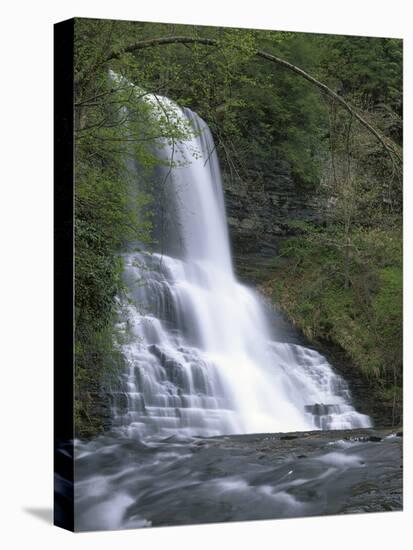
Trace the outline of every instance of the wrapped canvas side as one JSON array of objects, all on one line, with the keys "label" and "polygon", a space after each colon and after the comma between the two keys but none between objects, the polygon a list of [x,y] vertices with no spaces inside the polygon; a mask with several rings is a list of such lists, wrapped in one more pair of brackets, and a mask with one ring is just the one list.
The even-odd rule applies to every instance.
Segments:
[{"label": "wrapped canvas side", "polygon": [[73,273],[73,81],[74,19],[57,23],[54,28],[54,521],[55,525],[74,531],[73,484],[73,439],[74,435],[73,402],[73,355],[74,351],[73,328],[73,300],[74,296]]}]

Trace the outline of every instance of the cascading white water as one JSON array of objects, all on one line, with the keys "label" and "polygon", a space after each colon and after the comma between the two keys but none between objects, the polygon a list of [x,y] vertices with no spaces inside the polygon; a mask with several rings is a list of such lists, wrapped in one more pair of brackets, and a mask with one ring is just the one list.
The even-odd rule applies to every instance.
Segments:
[{"label": "cascading white water", "polygon": [[166,173],[166,206],[175,216],[175,232],[171,240],[179,242],[180,256],[142,252],[125,254],[125,280],[131,298],[124,306],[127,315],[121,327],[130,336],[122,348],[129,367],[122,377],[122,390],[113,393],[116,424],[130,435],[144,436],[151,433],[201,435],[294,431],[314,429],[342,429],[371,426],[370,419],[353,409],[347,385],[320,354],[303,346],[277,342],[270,329],[260,300],[254,292],[236,280],[232,265],[219,164],[209,127],[192,110],[175,108],[178,116],[190,122],[195,131],[192,139],[179,144],[165,145],[161,156],[170,157],[178,164]]}]

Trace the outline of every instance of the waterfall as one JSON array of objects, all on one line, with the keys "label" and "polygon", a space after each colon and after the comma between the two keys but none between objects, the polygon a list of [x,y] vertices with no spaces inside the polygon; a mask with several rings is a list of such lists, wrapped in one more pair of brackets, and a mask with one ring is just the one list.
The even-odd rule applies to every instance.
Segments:
[{"label": "waterfall", "polygon": [[127,435],[142,437],[152,434],[212,435],[242,433],[277,432],[322,429],[342,429],[371,426],[370,419],[353,408],[348,386],[320,353],[303,346],[280,342],[270,327],[260,299],[255,292],[237,281],[233,270],[218,157],[211,133],[206,123],[192,111],[175,106],[178,118],[194,127],[193,137],[180,143],[164,143],[159,157],[174,159],[174,166],[163,171],[165,208],[171,220],[162,237],[165,248],[157,253],[128,251],[124,255],[124,280],[128,291],[119,328],[125,335],[122,349],[127,365],[119,387],[113,394],[115,426]]}]

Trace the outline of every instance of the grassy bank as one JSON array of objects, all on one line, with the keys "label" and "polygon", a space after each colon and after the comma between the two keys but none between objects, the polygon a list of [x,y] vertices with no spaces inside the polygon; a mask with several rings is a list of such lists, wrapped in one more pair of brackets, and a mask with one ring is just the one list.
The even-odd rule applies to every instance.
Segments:
[{"label": "grassy bank", "polygon": [[287,239],[281,247],[281,253],[274,261],[270,279],[264,285],[264,291],[286,314],[311,342],[322,347],[322,342],[329,342],[343,350],[354,368],[367,382],[372,393],[372,398],[384,407],[391,407],[395,422],[400,421],[402,402],[402,250],[401,231],[396,228],[381,230],[358,230],[352,236],[351,245],[344,246],[338,232],[334,228]]}]

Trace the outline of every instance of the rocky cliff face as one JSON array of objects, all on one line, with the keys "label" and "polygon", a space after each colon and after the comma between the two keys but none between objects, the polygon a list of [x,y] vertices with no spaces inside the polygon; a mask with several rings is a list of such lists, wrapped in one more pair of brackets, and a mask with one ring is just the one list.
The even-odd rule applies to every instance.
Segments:
[{"label": "rocky cliff face", "polygon": [[322,223],[322,213],[321,204],[313,189],[307,189],[294,180],[286,163],[279,161],[274,161],[270,171],[263,173],[250,172],[250,180],[245,182],[233,177],[224,167],[223,174],[227,216],[231,242],[236,269],[242,278],[251,279],[255,281],[260,279],[258,272],[265,269],[269,261],[278,251],[281,240],[296,233],[294,222],[303,222]]}]

